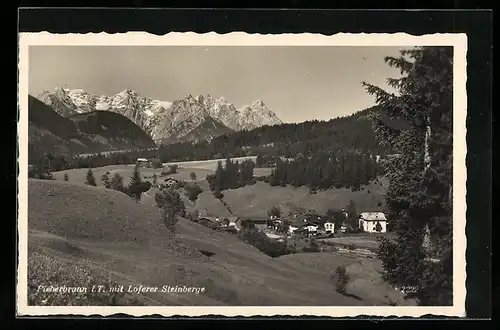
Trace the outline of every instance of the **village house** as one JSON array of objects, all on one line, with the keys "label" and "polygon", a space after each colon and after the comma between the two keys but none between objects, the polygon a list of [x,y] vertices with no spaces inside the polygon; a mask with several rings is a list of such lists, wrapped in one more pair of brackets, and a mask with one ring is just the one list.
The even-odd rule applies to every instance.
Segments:
[{"label": "village house", "polygon": [[365,232],[369,232],[373,233],[375,232],[379,232],[383,233],[387,231],[387,218],[383,212],[361,212],[359,219],[359,227],[363,229]]},{"label": "village house", "polygon": [[288,230],[289,234],[292,234],[298,229],[300,228],[293,225],[290,225]]},{"label": "village house", "polygon": [[328,221],[324,223],[324,229],[326,233],[334,233],[335,231],[335,224],[332,222],[331,222]]},{"label": "village house", "polygon": [[169,177],[164,180],[165,182],[165,186],[170,187],[174,185],[179,181],[173,178]]},{"label": "village house", "polygon": [[237,225],[236,225],[239,218],[236,216],[227,216],[229,217],[224,217],[220,218],[218,217],[217,216],[216,221],[220,222],[221,226],[224,227],[232,227],[238,230]]},{"label": "village house", "polygon": [[138,164],[140,166],[146,166],[150,164],[149,160],[146,158],[137,158],[136,164]]},{"label": "village house", "polygon": [[265,230],[270,227],[272,226],[272,222],[266,217],[248,217],[246,218],[238,218],[236,221],[236,227],[239,228],[250,227],[254,227],[260,230]]},{"label": "village house", "polygon": [[308,221],[296,225],[298,226],[297,227],[294,231],[295,235],[296,234],[308,236],[317,235],[318,233],[319,225],[315,223]]},{"label": "village house", "polygon": [[202,216],[200,217],[199,217],[197,222],[204,225],[218,225],[219,221],[219,218],[217,217],[206,216]]}]

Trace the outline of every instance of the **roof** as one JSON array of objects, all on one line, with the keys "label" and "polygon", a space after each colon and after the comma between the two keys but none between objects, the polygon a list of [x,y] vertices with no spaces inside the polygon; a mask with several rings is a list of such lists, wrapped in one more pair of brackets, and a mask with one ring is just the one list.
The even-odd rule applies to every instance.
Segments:
[{"label": "roof", "polygon": [[303,223],[298,227],[306,227],[311,226],[318,227],[318,224],[308,221]]},{"label": "roof", "polygon": [[[199,218],[198,221],[203,220],[207,220],[213,222],[217,222],[217,217],[211,217],[203,216]],[[220,217],[219,220],[221,220]]]},{"label": "roof", "polygon": [[223,216],[218,218],[220,219],[218,220],[223,221],[225,219],[226,219],[230,222],[236,222],[239,218],[236,216]]},{"label": "roof", "polygon": [[243,221],[248,221],[256,223],[266,223],[271,220],[265,217],[250,217],[246,218],[239,218]]},{"label": "roof", "polygon": [[147,163],[148,159],[144,158],[138,158],[137,161],[146,161]]},{"label": "roof", "polygon": [[387,221],[387,218],[386,218],[384,213],[382,212],[363,212],[360,214],[360,218],[366,221]]}]

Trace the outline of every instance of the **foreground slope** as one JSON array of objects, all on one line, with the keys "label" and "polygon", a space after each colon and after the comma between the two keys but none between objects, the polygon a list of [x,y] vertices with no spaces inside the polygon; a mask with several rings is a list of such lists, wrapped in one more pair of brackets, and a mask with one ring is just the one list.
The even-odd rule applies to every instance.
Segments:
[{"label": "foreground slope", "polygon": [[[152,286],[173,285],[200,286],[207,288],[204,294],[145,293],[136,296],[136,304],[157,305],[364,305],[373,303],[338,294],[326,273],[292,262],[271,258],[233,236],[213,231],[181,218],[177,226],[178,236],[173,240],[162,225],[156,208],[135,202],[124,194],[99,187],[91,187],[72,183],[29,179],[28,218],[29,235],[28,242],[32,268],[46,257],[58,264],[58,271],[67,273],[83,266],[90,277],[102,276],[123,285],[141,285]],[[42,284],[44,277],[47,283],[53,274],[40,272],[32,277]],[[210,258],[203,255],[201,249],[215,254]],[[39,271],[50,268],[37,267]]]}]

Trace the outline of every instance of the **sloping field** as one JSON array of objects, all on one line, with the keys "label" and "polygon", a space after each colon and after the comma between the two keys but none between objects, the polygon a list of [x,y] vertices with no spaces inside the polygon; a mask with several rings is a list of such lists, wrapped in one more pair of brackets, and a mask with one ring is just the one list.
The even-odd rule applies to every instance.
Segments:
[{"label": "sloping field", "polygon": [[404,299],[400,292],[395,290],[383,281],[380,274],[383,268],[380,260],[368,258],[363,258],[323,252],[321,253],[306,253],[282,256],[280,259],[286,263],[295,267],[304,267],[326,273],[333,273],[337,266],[346,266],[346,273],[350,278],[345,290],[351,295],[359,297],[368,304],[381,305],[416,306],[416,302],[411,299]]},{"label": "sloping field", "polygon": [[[97,168],[92,168],[98,186],[104,186],[101,180],[101,176],[106,173],[109,172],[108,176],[111,178],[116,172],[123,176],[124,180],[124,184],[128,184],[128,181],[132,174],[134,165],[111,165]],[[206,174],[212,174],[213,171],[200,168],[183,168],[178,170],[178,173],[168,175],[168,176],[179,180],[191,181],[190,175],[191,171],[195,173],[197,177],[197,181],[205,181]],[[81,169],[72,169],[55,172],[53,174],[56,180],[63,180],[65,174],[68,174],[69,182],[85,184],[87,170],[89,169],[83,168]],[[156,173],[158,182],[160,183],[167,177],[159,177],[163,169],[144,168],[140,168],[141,175],[144,180],[152,181],[152,176]]]},{"label": "sloping field", "polygon": [[[339,209],[344,208],[348,205],[350,200],[354,200],[358,212],[381,210],[379,203],[383,203],[383,193],[385,189],[385,182],[374,182],[367,186],[362,190],[353,192],[349,189],[331,189],[324,191],[319,191],[315,194],[310,194],[308,188],[304,187],[300,187],[296,188],[291,186],[283,187],[273,187],[266,183],[262,182],[258,182],[254,185],[248,186],[232,190],[225,190],[223,199],[230,206],[233,213],[238,216],[266,216],[268,210],[274,206],[279,206],[284,215],[298,206],[307,210],[312,209],[320,213],[324,213],[331,208]],[[210,192],[206,191],[201,194],[198,199],[197,206],[200,209],[204,209],[212,213],[219,212],[221,205],[220,201],[216,200]]]},{"label": "sloping field", "polygon": [[[191,181],[191,174],[193,171],[196,175],[196,178],[199,184],[202,185],[202,189],[208,188],[208,185],[205,179],[207,175],[214,173],[217,165],[217,160],[211,160],[207,161],[188,162],[176,163],[168,163],[168,165],[175,164],[179,165],[178,173],[167,175],[178,180]],[[100,179],[102,175],[108,172],[110,177],[116,173],[118,173],[124,177],[124,182],[128,182],[128,180],[132,174],[134,165],[130,164],[131,165],[113,165],[95,168],[92,169],[98,185],[103,186],[102,182]],[[88,169],[84,168],[82,169],[72,169],[55,172],[53,174],[56,180],[63,180],[65,174],[68,174],[69,182],[84,183]],[[144,168],[141,167],[140,171],[143,178],[146,180],[152,181],[153,174],[156,174],[158,178],[158,183],[165,179],[159,177],[163,169]],[[269,175],[272,170],[268,168],[256,168],[253,175],[258,176]],[[244,160],[246,157],[235,158],[232,160]]]},{"label": "sloping field", "polygon": [[[371,297],[370,287],[359,293],[360,299],[345,296],[335,292],[335,286],[328,277],[343,258],[329,262],[327,269],[317,269],[303,263],[302,259],[309,255],[296,255],[281,259],[273,259],[229,234],[219,233],[184,219],[179,220],[176,239],[172,238],[162,225],[157,209],[152,206],[135,202],[124,194],[99,187],[91,187],[73,183],[29,179],[28,215],[30,267],[37,282],[33,285],[42,283],[53,284],[55,279],[66,279],[66,285],[84,285],[78,281],[85,276],[72,275],[78,269],[91,278],[101,277],[122,285],[149,286],[178,285],[205,287],[205,293],[170,293],[154,292],[135,294],[134,304],[157,305],[360,305],[388,304],[384,296]],[[199,250],[215,253],[212,257],[206,257]],[[55,267],[40,267],[42,261]],[[362,273],[360,279],[370,275]]]},{"label": "sloping field", "polygon": [[[238,216],[265,216],[270,208],[279,205],[284,215],[297,207],[314,210],[322,214],[331,208],[338,209],[346,207],[351,199],[356,203],[357,212],[380,210],[384,201],[383,194],[387,186],[387,179],[380,179],[369,184],[361,190],[353,192],[349,189],[344,188],[319,191],[315,194],[310,194],[308,187],[300,187],[296,188],[291,186],[283,187],[277,186],[273,187],[266,183],[262,182],[236,189],[223,191],[224,196],[223,200],[230,208],[233,213]],[[194,207],[200,210],[204,210],[209,214],[221,216],[229,216],[230,214],[225,206],[213,196],[205,179],[208,174],[212,174],[215,169],[217,160],[177,163],[180,167],[177,174],[167,175],[180,180],[191,181],[190,174],[194,172],[197,178],[197,182],[203,191],[199,196],[195,204],[186,200],[188,208]],[[133,165],[113,165],[92,169],[98,186],[104,186],[100,179],[103,174],[108,172],[110,177],[116,173],[120,173],[124,178],[124,183],[127,184],[133,170]],[[63,180],[64,174],[68,174],[70,182],[84,183],[88,169],[72,169],[53,173],[56,180]],[[141,168],[141,174],[145,180],[152,181],[152,175],[156,173],[159,184],[165,179],[159,177],[162,169]],[[256,176],[269,174],[270,168],[256,168],[254,172]],[[236,158],[241,160],[248,157]]]}]

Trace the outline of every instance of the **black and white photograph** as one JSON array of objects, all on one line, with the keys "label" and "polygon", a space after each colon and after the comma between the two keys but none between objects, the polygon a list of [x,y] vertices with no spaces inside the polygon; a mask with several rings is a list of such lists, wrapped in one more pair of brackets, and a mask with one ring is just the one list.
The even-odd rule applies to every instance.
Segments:
[{"label": "black and white photograph", "polygon": [[173,34],[158,37],[145,34],[58,35],[47,33],[22,33],[20,37],[19,118],[19,228],[18,311],[26,315],[75,314],[81,315],[122,313],[132,315],[316,315],[339,316],[374,315],[463,315],[465,306],[466,119],[466,35],[454,34],[425,36],[395,35],[325,35]]}]

